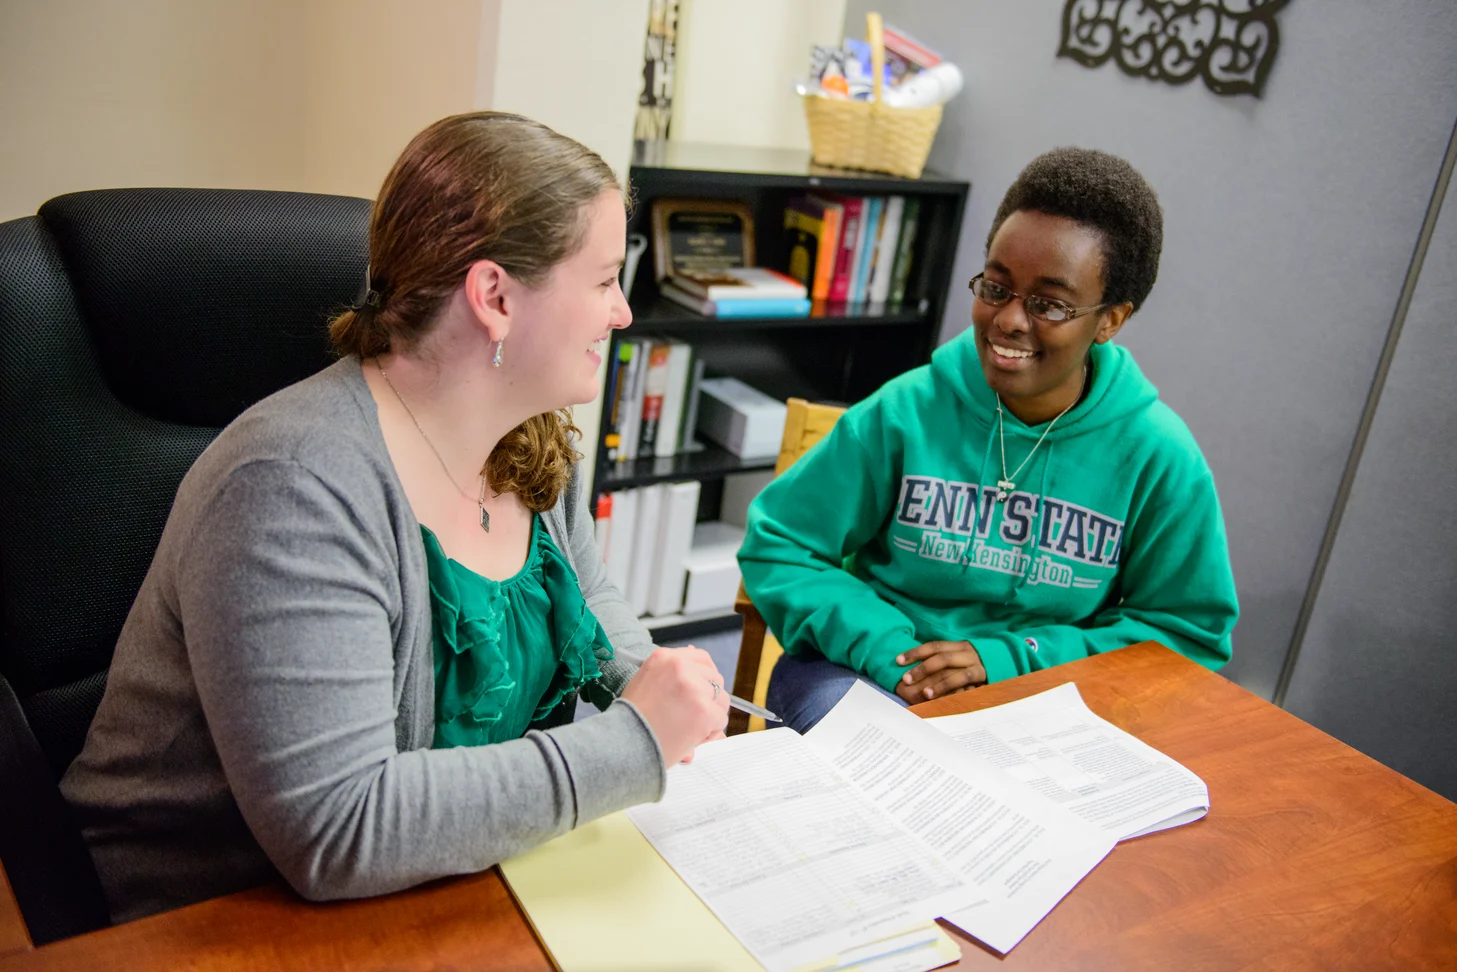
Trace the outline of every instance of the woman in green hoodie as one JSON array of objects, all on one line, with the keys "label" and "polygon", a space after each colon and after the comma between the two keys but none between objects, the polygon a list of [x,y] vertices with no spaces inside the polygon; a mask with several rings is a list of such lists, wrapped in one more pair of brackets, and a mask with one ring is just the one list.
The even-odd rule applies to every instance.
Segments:
[{"label": "woman in green hoodie", "polygon": [[786,649],[771,679],[768,705],[801,732],[814,725],[859,678],[910,704],[1147,640],[1157,640],[1213,670],[1228,662],[1238,607],[1213,475],[1186,425],[1158,396],[1127,350],[1109,343],[1153,288],[1161,249],[1162,215],[1155,192],[1126,161],[1101,152],[1067,147],[1046,153],[1028,165],[1004,197],[989,234],[984,271],[973,279],[973,327],[936,351],[931,364],[902,375],[847,412],[824,440],[764,490],[751,509],[747,537],[739,556],[747,591]]}]

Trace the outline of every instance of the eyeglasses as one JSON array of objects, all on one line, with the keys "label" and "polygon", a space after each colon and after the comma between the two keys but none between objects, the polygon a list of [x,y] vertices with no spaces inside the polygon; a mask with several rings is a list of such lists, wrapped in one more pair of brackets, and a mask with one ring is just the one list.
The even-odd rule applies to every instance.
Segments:
[{"label": "eyeglasses", "polygon": [[1033,295],[1018,294],[1008,287],[985,278],[984,274],[978,274],[969,282],[969,286],[976,298],[994,307],[1001,307],[1014,298],[1021,298],[1026,315],[1048,323],[1062,323],[1109,306],[1105,303],[1080,307],[1074,307],[1060,300]]}]

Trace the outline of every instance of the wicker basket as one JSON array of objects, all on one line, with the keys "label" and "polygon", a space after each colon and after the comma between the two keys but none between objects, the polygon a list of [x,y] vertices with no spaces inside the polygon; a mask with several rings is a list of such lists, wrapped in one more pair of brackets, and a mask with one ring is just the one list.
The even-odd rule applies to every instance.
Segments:
[{"label": "wicker basket", "polygon": [[883,104],[884,45],[882,21],[879,14],[870,12],[867,16],[868,38],[872,51],[873,101],[861,101],[812,95],[803,96],[813,161],[820,165],[876,171],[912,178],[920,177],[942,117],[942,107],[899,108]]}]

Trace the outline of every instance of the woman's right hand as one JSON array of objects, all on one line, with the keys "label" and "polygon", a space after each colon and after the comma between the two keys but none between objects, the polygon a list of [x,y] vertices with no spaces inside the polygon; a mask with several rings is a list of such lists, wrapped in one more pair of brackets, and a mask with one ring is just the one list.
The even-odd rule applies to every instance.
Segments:
[{"label": "woman's right hand", "polygon": [[706,651],[691,647],[674,649],[656,648],[620,694],[622,698],[633,703],[646,720],[657,738],[666,766],[691,761],[696,746],[722,735],[727,722],[729,694],[723,678]]}]

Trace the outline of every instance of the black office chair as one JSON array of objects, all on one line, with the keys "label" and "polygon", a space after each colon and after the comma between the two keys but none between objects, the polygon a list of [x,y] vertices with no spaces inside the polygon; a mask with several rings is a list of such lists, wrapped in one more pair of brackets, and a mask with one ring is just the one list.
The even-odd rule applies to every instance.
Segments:
[{"label": "black office chair", "polygon": [[0,224],[0,858],[36,945],[108,924],[97,876],[56,783],[80,750],[102,695],[115,641],[153,555],[181,477],[223,426],[257,400],[329,364],[326,318],[359,298],[365,274],[370,203],[361,199],[276,192],[172,189],[128,189],[75,193],[51,199],[33,216]]}]

